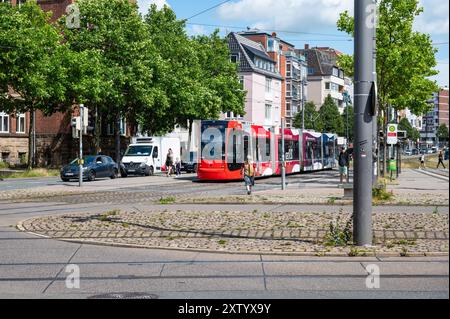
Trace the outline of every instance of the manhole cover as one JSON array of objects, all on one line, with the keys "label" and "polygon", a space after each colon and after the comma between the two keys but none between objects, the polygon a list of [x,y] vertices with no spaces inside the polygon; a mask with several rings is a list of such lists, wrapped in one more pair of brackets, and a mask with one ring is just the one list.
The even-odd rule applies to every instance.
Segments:
[{"label": "manhole cover", "polygon": [[142,293],[109,293],[107,294],[97,295],[89,297],[88,299],[124,299],[131,300],[135,299],[137,300],[154,299],[158,299],[158,296],[154,294]]}]

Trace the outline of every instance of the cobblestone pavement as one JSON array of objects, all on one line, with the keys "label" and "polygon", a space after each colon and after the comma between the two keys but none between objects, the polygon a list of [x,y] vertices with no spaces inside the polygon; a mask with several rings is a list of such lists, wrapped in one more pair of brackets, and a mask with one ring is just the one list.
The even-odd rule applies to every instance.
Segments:
[{"label": "cobblestone pavement", "polygon": [[101,214],[72,214],[31,219],[20,224],[19,229],[52,238],[71,241],[153,248],[239,253],[293,254],[318,255],[432,255],[438,253],[448,253],[448,216],[444,214],[392,213],[380,213],[374,215],[374,235],[376,246],[370,249],[363,250],[350,247],[334,247],[330,238],[330,222],[339,229],[338,235],[344,235],[346,223],[348,230],[352,229],[351,223],[347,223],[351,217],[346,213],[306,213],[292,212],[288,213],[225,211],[171,211],[157,212],[135,211],[124,212],[118,211],[112,211]]}]

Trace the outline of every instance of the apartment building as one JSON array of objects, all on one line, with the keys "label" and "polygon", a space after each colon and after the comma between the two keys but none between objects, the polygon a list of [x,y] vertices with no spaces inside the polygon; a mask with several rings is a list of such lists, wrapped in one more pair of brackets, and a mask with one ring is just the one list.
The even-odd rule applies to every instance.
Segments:
[{"label": "apartment building", "polygon": [[295,116],[301,110],[303,102],[307,94],[307,68],[306,59],[303,55],[296,53],[294,45],[279,38],[275,32],[271,34],[258,31],[259,30],[248,30],[248,31],[238,33],[242,36],[253,41],[260,43],[264,48],[272,59],[276,62],[276,69],[283,78],[282,82],[281,101],[281,116],[286,119],[286,127],[292,127]]},{"label": "apartment building", "polygon": [[[308,68],[308,91],[307,100],[315,103],[316,107],[319,109],[324,102],[327,96],[330,95],[336,103],[342,114],[346,105],[345,98],[345,92],[353,89],[345,86],[352,86],[351,80],[347,77],[347,84],[343,69],[337,65],[337,57],[342,53],[334,49],[326,47],[318,47],[310,48],[307,43],[303,49],[295,50],[300,54],[306,57]],[[352,94],[347,92],[349,96]]]},{"label": "apartment building", "polygon": [[276,126],[281,124],[282,110],[281,111],[282,87],[283,78],[278,70],[276,61],[270,56],[261,43],[253,41],[237,33],[232,32],[228,35],[228,39],[231,57],[231,61],[238,64],[239,68],[239,76],[244,89],[247,93],[245,107],[245,115],[228,113],[222,115],[222,119],[237,119],[261,125],[265,125]]}]

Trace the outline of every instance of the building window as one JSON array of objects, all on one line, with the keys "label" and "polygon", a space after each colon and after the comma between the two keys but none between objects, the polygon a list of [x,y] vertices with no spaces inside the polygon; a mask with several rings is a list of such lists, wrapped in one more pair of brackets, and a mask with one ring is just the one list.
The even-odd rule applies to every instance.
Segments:
[{"label": "building window", "polygon": [[325,90],[330,90],[330,82],[325,82]]},{"label": "building window", "polygon": [[287,82],[286,85],[286,96],[290,97],[292,94],[292,86],[290,82]]},{"label": "building window", "polygon": [[308,69],[308,74],[311,75],[315,73],[315,69],[311,67],[309,68]]},{"label": "building window", "polygon": [[339,77],[339,69],[334,67],[332,72],[333,76],[338,77]]},{"label": "building window", "polygon": [[239,61],[239,56],[235,54],[234,54],[232,55],[231,56],[231,62],[236,63]]},{"label": "building window", "polygon": [[271,93],[272,89],[272,79],[268,78],[266,78],[266,83],[265,87],[266,93]]},{"label": "building window", "polygon": [[331,83],[331,90],[337,92],[339,92],[339,85],[334,83]]},{"label": "building window", "polygon": [[25,114],[17,114],[16,119],[16,133],[23,134],[25,133]]},{"label": "building window", "polygon": [[266,104],[265,107],[265,118],[267,121],[271,121],[272,117],[272,105],[270,104]]},{"label": "building window", "polygon": [[287,77],[291,77],[291,69],[292,67],[290,62],[287,62],[286,67],[286,75]]},{"label": "building window", "polygon": [[9,133],[9,115],[3,112],[0,112],[0,133]]}]

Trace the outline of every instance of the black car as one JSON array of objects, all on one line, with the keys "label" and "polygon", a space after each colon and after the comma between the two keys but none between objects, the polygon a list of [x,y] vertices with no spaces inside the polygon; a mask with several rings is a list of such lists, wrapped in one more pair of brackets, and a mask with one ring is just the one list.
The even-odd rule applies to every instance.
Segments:
[{"label": "black car", "polygon": [[[109,178],[113,179],[117,178],[119,171],[118,166],[113,159],[107,156],[100,155],[96,156],[88,156],[84,157],[83,174],[83,180],[93,181],[97,178]],[[79,180],[79,168],[78,159],[76,159],[68,165],[62,168],[60,176],[63,181],[67,182],[73,179]]]}]

